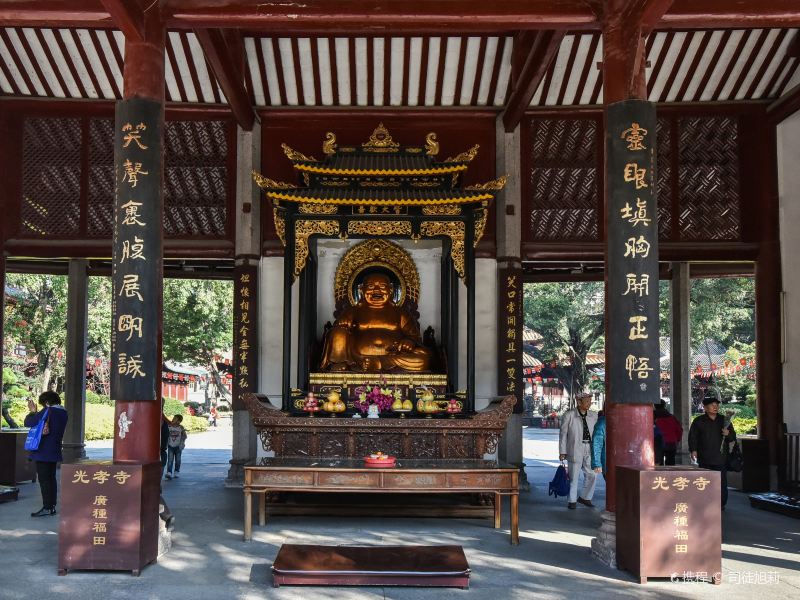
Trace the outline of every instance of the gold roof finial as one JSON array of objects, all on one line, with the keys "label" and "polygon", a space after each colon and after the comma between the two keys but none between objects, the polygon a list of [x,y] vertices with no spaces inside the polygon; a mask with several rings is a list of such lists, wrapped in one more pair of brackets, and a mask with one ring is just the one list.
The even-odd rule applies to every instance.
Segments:
[{"label": "gold roof finial", "polygon": [[445,163],[456,162],[470,162],[474,159],[477,154],[479,149],[479,145],[477,144],[471,148],[467,151],[457,155],[454,157],[449,157],[444,161]]},{"label": "gold roof finial", "polygon": [[437,140],[437,136],[435,132],[429,132],[426,137],[426,154],[429,156],[436,156],[439,152],[439,144]]},{"label": "gold roof finial", "polygon": [[399,144],[394,142],[389,132],[381,121],[372,134],[368,142],[362,144],[362,148],[366,150],[390,152],[399,148]]},{"label": "gold roof finial", "polygon": [[336,135],[332,132],[327,132],[325,141],[323,142],[322,149],[324,154],[329,155],[335,154],[337,146],[336,143]]},{"label": "gold roof finial", "polygon": [[308,157],[301,153],[292,149],[286,144],[282,142],[281,146],[285,154],[289,160],[295,161],[299,161],[318,162],[314,157]]},{"label": "gold roof finial", "polygon": [[493,190],[497,191],[502,190],[505,186],[508,179],[508,175],[504,175],[499,178],[485,183],[468,186],[464,189],[472,191],[482,191]]},{"label": "gold roof finial", "polygon": [[266,177],[255,171],[252,171],[252,175],[254,180],[259,187],[263,189],[296,189],[298,186],[288,183],[275,181]]}]

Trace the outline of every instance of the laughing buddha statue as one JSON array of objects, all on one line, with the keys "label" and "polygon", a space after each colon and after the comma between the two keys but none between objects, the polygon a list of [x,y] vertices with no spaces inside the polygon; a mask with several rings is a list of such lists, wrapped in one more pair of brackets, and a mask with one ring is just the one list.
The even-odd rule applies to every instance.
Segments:
[{"label": "laughing buddha statue", "polygon": [[373,272],[365,278],[361,286],[362,297],[356,305],[347,307],[327,333],[320,368],[326,371],[338,371],[355,370],[365,372],[381,372],[394,371],[421,372],[429,370],[431,359],[431,351],[422,345],[418,326],[407,312],[393,303],[394,287],[387,275]]}]

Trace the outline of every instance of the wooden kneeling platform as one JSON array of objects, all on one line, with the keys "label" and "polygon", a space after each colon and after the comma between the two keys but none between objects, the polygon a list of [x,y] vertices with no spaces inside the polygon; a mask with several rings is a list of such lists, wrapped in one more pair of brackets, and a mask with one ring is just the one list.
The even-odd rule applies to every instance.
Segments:
[{"label": "wooden kneeling platform", "polygon": [[457,587],[467,589],[469,585],[470,569],[461,546],[331,546],[283,544],[280,548],[272,568],[274,588],[283,585],[352,585]]},{"label": "wooden kneeling platform", "polygon": [[11,486],[0,485],[0,501],[7,501],[14,500],[14,501],[18,500],[19,488]]}]

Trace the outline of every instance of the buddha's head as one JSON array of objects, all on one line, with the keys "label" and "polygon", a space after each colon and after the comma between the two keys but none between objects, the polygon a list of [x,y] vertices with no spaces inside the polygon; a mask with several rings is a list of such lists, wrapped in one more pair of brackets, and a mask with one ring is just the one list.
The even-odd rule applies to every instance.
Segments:
[{"label": "buddha's head", "polygon": [[365,277],[361,286],[364,300],[368,306],[375,308],[381,308],[387,305],[393,297],[394,293],[394,287],[389,277],[381,273],[373,273]]}]

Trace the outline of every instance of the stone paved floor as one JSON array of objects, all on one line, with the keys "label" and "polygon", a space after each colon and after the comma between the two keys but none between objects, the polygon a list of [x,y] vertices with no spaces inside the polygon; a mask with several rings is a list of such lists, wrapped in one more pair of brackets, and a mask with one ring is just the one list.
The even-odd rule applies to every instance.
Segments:
[{"label": "stone paved floor", "polygon": [[[751,509],[744,494],[732,492],[729,507],[723,517],[723,585],[653,581],[642,587],[623,572],[606,568],[590,556],[589,544],[600,521],[598,509],[565,510],[565,501],[546,496],[546,483],[554,473],[557,434],[553,431],[525,430],[525,455],[534,489],[521,500],[521,544],[513,548],[509,543],[506,518],[502,530],[494,530],[489,522],[478,520],[315,518],[274,518],[266,528],[255,527],[252,543],[242,542],[241,492],[222,487],[230,451],[230,430],[222,426],[216,431],[189,437],[180,479],[164,483],[164,492],[177,518],[172,550],[136,577],[123,573],[75,572],[63,577],[56,576],[57,522],[54,518],[31,519],[28,513],[40,507],[39,486],[23,483],[19,501],[0,504],[0,560],[3,576],[0,586],[0,599],[54,598],[111,599],[229,599],[233,598],[318,599],[390,598],[399,600],[465,598],[500,600],[524,598],[619,598],[701,598],[750,599],[763,594],[771,599],[800,597],[800,521]],[[280,545],[285,542],[343,544],[462,544],[473,571],[470,591],[415,588],[271,588],[270,566]],[[92,443],[88,453],[94,457],[110,457],[109,443]],[[602,506],[604,491],[600,485],[594,501]],[[736,583],[760,577],[773,583]]]}]

